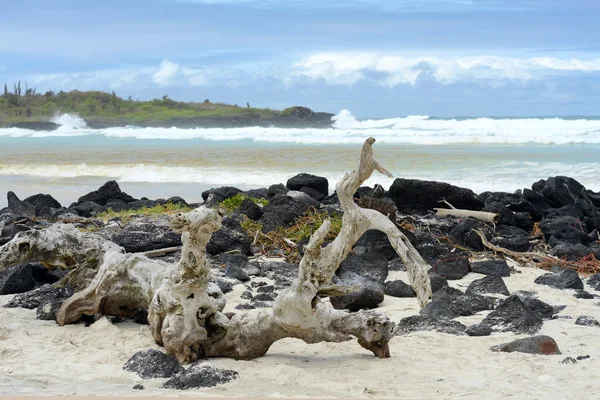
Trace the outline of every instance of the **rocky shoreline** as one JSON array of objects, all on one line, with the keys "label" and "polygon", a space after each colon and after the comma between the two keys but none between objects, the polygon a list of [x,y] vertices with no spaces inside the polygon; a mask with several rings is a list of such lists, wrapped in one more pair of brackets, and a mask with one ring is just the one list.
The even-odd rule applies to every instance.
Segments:
[{"label": "rocky shoreline", "polygon": [[[518,253],[537,252],[550,255],[582,268],[576,271],[561,264],[543,266],[550,271],[534,279],[536,285],[562,290],[581,301],[594,301],[600,298],[593,290],[600,291],[600,194],[588,190],[572,178],[558,176],[535,182],[531,188],[513,193],[487,192],[477,195],[470,190],[439,182],[404,179],[396,179],[388,191],[381,187],[360,187],[354,199],[361,207],[377,209],[392,218],[431,267],[432,301],[416,315],[403,318],[397,323],[397,335],[406,335],[420,331],[433,331],[462,336],[483,336],[504,332],[531,335],[539,333],[545,321],[564,318],[562,305],[544,303],[531,291],[509,290],[505,282],[523,264],[489,251],[474,230],[479,230],[492,245]],[[298,265],[281,249],[260,247],[244,227],[247,220],[261,226],[261,234],[268,236],[277,230],[290,227],[311,209],[336,217],[342,212],[336,195],[328,193],[328,179],[301,173],[286,182],[244,192],[234,187],[221,187],[202,192],[203,206],[223,208],[224,202],[241,195],[244,199],[224,216],[222,228],[214,234],[206,249],[212,258],[213,279],[224,293],[239,293],[240,301],[235,310],[246,310],[271,306],[279,291],[289,286],[297,274]],[[95,217],[106,211],[138,210],[168,204],[194,208],[201,204],[189,204],[179,196],[166,199],[136,199],[121,191],[117,183],[111,181],[65,208],[49,195],[40,194],[21,200],[12,192],[8,192],[8,207],[0,210],[0,245],[7,243],[20,232],[47,227],[55,223],[73,223],[80,229],[92,231],[124,248],[127,252],[144,253],[172,262],[178,260],[181,238],[168,227],[169,215],[134,215],[127,219],[116,217],[102,220]],[[330,299],[335,308],[355,311],[366,308],[377,308],[387,296],[410,299],[416,295],[406,281],[390,278],[405,268],[383,233],[369,230],[355,245],[352,253],[342,264],[336,274],[336,284],[361,287],[358,291]],[[69,288],[57,288],[67,271],[49,271],[38,263],[26,263],[0,270],[0,295],[17,294],[5,307],[23,307],[37,310],[38,319],[53,320],[58,306],[73,293]],[[528,335],[527,340],[495,346],[493,351],[560,354],[557,343],[550,337]],[[430,211],[436,207],[447,208],[442,199],[461,209],[493,212],[499,215],[498,224],[484,223],[470,218],[438,217]],[[577,315],[574,324],[589,327],[600,327],[600,323],[590,315]],[[473,276],[479,276],[461,291],[449,284]],[[485,317],[478,323],[467,325],[457,319],[484,313]],[[208,369],[199,364],[190,371],[192,382],[199,381],[193,371],[206,375]],[[215,371],[225,377],[224,382],[235,378],[235,372]],[[300,254],[309,236],[294,244]],[[135,321],[145,323],[144,309]],[[82,323],[92,324],[95,317],[91,316]],[[250,199],[266,199],[262,205]]]}]

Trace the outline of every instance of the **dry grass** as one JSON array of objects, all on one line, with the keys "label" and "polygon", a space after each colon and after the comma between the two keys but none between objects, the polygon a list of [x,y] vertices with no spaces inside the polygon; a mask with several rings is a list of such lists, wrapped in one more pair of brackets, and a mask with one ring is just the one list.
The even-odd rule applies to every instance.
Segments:
[{"label": "dry grass", "polygon": [[241,224],[248,234],[250,238],[254,240],[254,245],[258,246],[265,253],[273,251],[280,251],[285,258],[290,262],[298,262],[301,258],[297,248],[297,243],[311,236],[322,224],[327,218],[331,218],[331,228],[325,240],[332,240],[337,236],[341,229],[342,225],[342,218],[338,215],[330,216],[311,207],[304,215],[297,219],[293,225],[287,228],[277,228],[276,230],[266,233],[262,233],[262,224],[247,218]]},{"label": "dry grass", "polygon": [[565,257],[558,259],[555,261],[546,261],[535,264],[540,268],[550,270],[554,266],[560,266],[566,268],[573,269],[578,272],[579,275],[588,276],[600,273],[600,261],[595,258],[594,254],[590,254],[575,261],[568,261]]},{"label": "dry grass", "polygon": [[135,216],[152,216],[157,217],[161,215],[170,215],[182,212],[187,212],[192,211],[190,207],[177,204],[167,203],[162,205],[158,205],[153,207],[145,207],[140,209],[132,210],[114,211],[110,208],[105,212],[98,214],[95,218],[102,220],[105,222],[113,218],[120,218],[122,222],[127,222]]}]

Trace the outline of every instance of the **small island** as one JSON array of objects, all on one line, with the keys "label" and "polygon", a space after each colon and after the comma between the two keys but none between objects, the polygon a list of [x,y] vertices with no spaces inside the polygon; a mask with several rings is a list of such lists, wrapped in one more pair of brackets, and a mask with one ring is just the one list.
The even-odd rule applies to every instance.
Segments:
[{"label": "small island", "polygon": [[207,99],[201,102],[187,102],[175,101],[166,95],[161,98],[148,101],[141,101],[130,96],[126,99],[119,97],[114,90],[110,93],[98,91],[48,91],[44,93],[38,93],[35,87],[31,88],[18,82],[11,89],[5,82],[3,94],[0,98],[0,127],[14,127],[35,130],[54,130],[60,126],[51,120],[56,114],[71,113],[81,116],[90,128],[95,129],[133,125],[143,127],[212,128],[229,128],[255,126],[289,128],[331,128],[334,114],[323,112],[315,112],[306,107],[298,106],[290,107],[280,111],[266,108],[254,108],[247,102],[245,107],[221,103],[214,103]]}]

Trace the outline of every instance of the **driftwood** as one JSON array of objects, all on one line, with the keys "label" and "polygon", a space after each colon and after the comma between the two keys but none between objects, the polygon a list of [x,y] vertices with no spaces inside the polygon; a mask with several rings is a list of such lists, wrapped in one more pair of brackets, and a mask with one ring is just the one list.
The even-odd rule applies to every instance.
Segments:
[{"label": "driftwood", "polygon": [[484,247],[495,252],[512,258],[519,261],[524,262],[532,261],[536,262],[551,263],[562,263],[565,261],[558,258],[551,256],[539,253],[533,252],[518,252],[514,251],[498,246],[494,245],[488,241],[484,234],[479,229],[473,229],[481,239],[482,243]]},{"label": "driftwood", "polygon": [[391,176],[373,157],[372,148],[375,139],[369,138],[364,143],[358,168],[345,176],[335,187],[344,211],[342,229],[336,238],[326,246],[322,247],[331,224],[327,219],[309,240],[300,263],[297,278],[277,298],[272,309],[254,310],[243,314],[225,315],[222,311],[226,303],[218,286],[209,282],[210,265],[206,256],[205,248],[213,233],[221,227],[221,218],[216,211],[202,206],[186,214],[178,214],[171,223],[173,229],[182,234],[182,254],[179,263],[170,264],[138,254],[126,254],[123,249],[91,233],[84,233],[66,225],[59,225],[40,231],[23,232],[0,249],[0,268],[23,261],[41,261],[50,266],[56,265],[73,270],[78,286],[87,285],[64,303],[57,314],[58,323],[62,325],[78,320],[83,314],[101,314],[129,316],[138,309],[148,307],[148,318],[155,341],[185,364],[201,357],[230,357],[238,359],[251,359],[265,354],[275,341],[287,337],[298,338],[308,343],[345,341],[355,337],[360,345],[382,358],[390,356],[388,342],[394,334],[394,323],[376,311],[361,311],[354,313],[334,309],[323,298],[348,293],[349,289],[331,285],[332,277],[355,243],[367,230],[376,229],[386,233],[392,245],[407,267],[409,278],[421,306],[426,304],[431,294],[428,272],[429,266],[391,220],[377,211],[359,207],[353,200],[353,195],[361,184],[376,170],[386,175]]},{"label": "driftwood", "polygon": [[496,213],[487,212],[481,211],[476,211],[461,209],[457,209],[450,203],[444,199],[440,200],[447,204],[451,209],[439,208],[434,208],[436,215],[441,217],[452,216],[460,218],[473,218],[481,221],[487,223],[498,223],[500,216]]},{"label": "driftwood", "polygon": [[488,212],[467,210],[461,209],[452,209],[434,208],[436,215],[441,217],[452,216],[460,218],[473,218],[486,223],[497,223],[499,219],[499,215],[495,213]]}]

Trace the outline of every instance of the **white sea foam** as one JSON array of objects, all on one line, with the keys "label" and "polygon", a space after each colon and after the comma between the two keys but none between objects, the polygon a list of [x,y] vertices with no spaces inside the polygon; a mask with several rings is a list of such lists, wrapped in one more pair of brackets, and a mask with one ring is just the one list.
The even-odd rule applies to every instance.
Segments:
[{"label": "white sea foam", "polygon": [[600,119],[527,118],[515,119],[476,118],[466,119],[432,119],[426,116],[413,116],[376,120],[357,121],[348,110],[343,110],[333,118],[333,128],[323,129],[291,129],[259,127],[233,128],[200,128],[192,129],[123,127],[103,129],[90,129],[85,126],[85,122],[76,116],[62,115],[55,120],[62,125],[57,131],[34,131],[14,128],[0,129],[0,136],[11,137],[39,137],[101,135],[112,138],[179,140],[201,139],[215,141],[228,141],[251,140],[257,142],[317,144],[361,144],[367,136],[375,136],[379,143],[427,145],[464,144],[543,144],[547,145],[582,144],[600,144]]},{"label": "white sea foam", "polygon": [[87,128],[87,124],[79,115],[75,114],[58,114],[57,112],[51,120],[53,122],[61,126],[61,129],[68,131]]},{"label": "white sea foam", "polygon": [[[220,186],[234,186],[244,189],[268,186],[277,183],[284,183],[300,171],[260,169],[262,168],[191,167],[139,164],[104,165],[68,164],[35,165],[29,164],[0,164],[0,176],[24,176],[58,184],[70,179],[85,182],[86,178],[93,177],[107,179],[114,179],[120,182],[137,183],[172,183]],[[558,175],[565,175],[574,177],[590,190],[600,191],[600,182],[597,178],[600,163],[586,163],[572,164],[553,162],[522,162],[507,161],[490,168],[478,169],[449,167],[445,171],[435,170],[407,169],[390,171],[396,177],[441,181],[471,189],[478,193],[485,191],[504,191],[509,192],[529,186],[535,181]],[[327,177],[330,184],[330,193],[335,189],[335,185],[343,176],[345,172],[340,170],[311,171],[317,175]],[[374,174],[366,183],[371,186],[377,183],[388,189],[394,180],[379,174]]]}]

